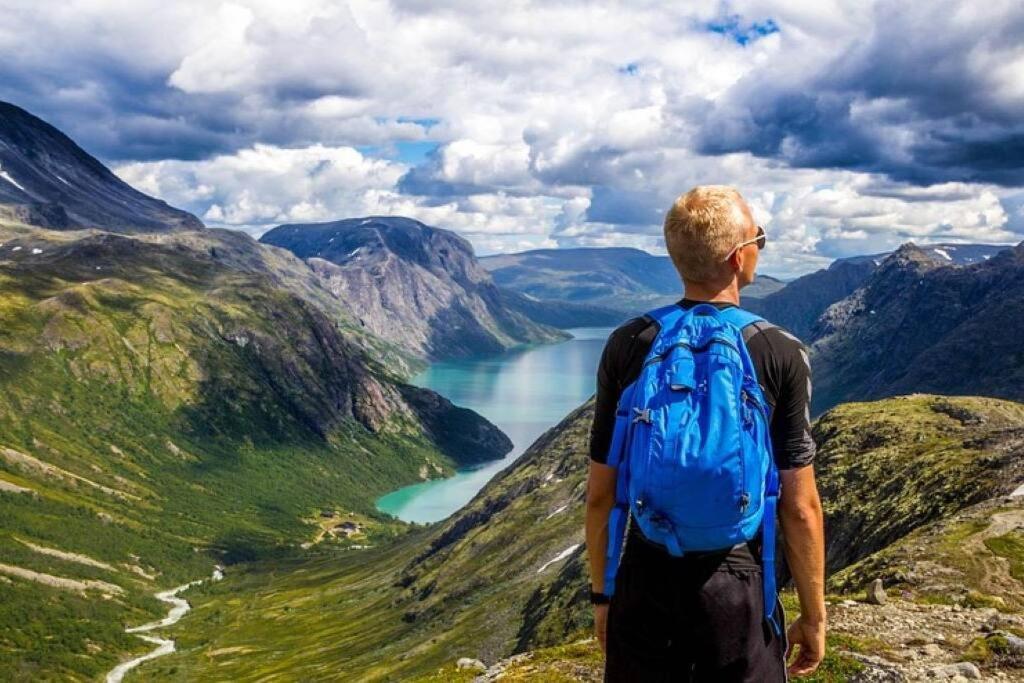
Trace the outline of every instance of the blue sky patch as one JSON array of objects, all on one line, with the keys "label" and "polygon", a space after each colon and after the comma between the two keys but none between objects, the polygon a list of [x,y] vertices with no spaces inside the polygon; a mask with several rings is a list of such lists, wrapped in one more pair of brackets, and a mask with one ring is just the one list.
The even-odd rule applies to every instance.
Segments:
[{"label": "blue sky patch", "polygon": [[404,141],[396,143],[397,151],[397,159],[403,163],[414,165],[418,165],[427,159],[440,145],[437,141]]},{"label": "blue sky patch", "polygon": [[706,26],[708,31],[728,37],[741,46],[745,46],[760,38],[781,31],[775,20],[769,18],[762,22],[755,21],[745,25],[739,15],[731,15],[726,17],[709,22]]},{"label": "blue sky patch", "polygon": [[400,116],[396,120],[400,123],[413,123],[426,129],[428,129],[440,123],[440,119],[431,117],[419,118]]},{"label": "blue sky patch", "polygon": [[421,141],[398,141],[390,145],[371,145],[357,146],[356,149],[365,156],[395,160],[408,165],[413,166],[421,164],[440,146],[440,142],[429,140]]}]

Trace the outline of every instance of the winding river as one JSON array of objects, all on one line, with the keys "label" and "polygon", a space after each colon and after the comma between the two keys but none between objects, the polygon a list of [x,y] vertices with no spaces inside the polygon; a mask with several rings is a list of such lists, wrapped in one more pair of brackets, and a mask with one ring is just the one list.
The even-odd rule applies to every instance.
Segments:
[{"label": "winding river", "polygon": [[[177,623],[191,608],[188,602],[178,595],[191,587],[204,583],[204,579],[199,579],[166,591],[162,591],[155,594],[157,599],[171,606],[167,616],[160,620],[125,629],[126,633],[136,634],[141,639],[157,646],[153,651],[119,664],[106,675],[106,683],[121,683],[126,673],[146,662],[175,652],[175,642],[172,640],[144,634],[150,631],[171,626]],[[224,577],[219,569],[215,569],[210,580],[219,580]]]},{"label": "winding river", "polygon": [[573,338],[560,343],[523,347],[495,355],[435,363],[412,379],[413,383],[435,390],[456,404],[473,409],[491,421],[507,434],[514,444],[513,450],[503,458],[473,469],[462,470],[450,478],[423,482],[401,488],[378,499],[377,508],[404,520],[423,523],[441,520],[468,502],[495,474],[509,465],[538,437],[589,397],[595,391],[595,374],[600,355],[611,328],[570,328]]}]

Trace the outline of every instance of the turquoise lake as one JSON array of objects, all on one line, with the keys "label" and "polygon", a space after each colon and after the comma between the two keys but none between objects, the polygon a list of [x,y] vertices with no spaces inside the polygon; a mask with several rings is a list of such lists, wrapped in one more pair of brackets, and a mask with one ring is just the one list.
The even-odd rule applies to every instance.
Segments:
[{"label": "turquoise lake", "polygon": [[569,328],[572,339],[560,343],[523,347],[497,355],[436,363],[412,379],[412,383],[435,390],[457,405],[470,408],[487,418],[508,435],[514,445],[513,450],[505,457],[474,469],[462,470],[451,478],[422,482],[398,489],[378,499],[377,508],[404,520],[425,523],[443,519],[465,504],[497,473],[509,465],[546,430],[554,425],[594,393],[596,370],[604,344],[612,328]]}]

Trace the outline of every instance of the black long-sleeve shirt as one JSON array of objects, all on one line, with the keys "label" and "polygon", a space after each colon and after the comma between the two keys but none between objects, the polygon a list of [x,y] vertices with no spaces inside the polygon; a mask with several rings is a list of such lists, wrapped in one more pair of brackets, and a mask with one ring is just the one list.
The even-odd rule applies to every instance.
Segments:
[{"label": "black long-sleeve shirt", "polygon": [[[755,323],[760,328],[746,343],[756,370],[757,378],[769,405],[770,433],[776,465],[781,470],[802,467],[813,462],[816,447],[811,435],[810,404],[812,390],[810,363],[806,347],[800,340],[782,328]],[[594,418],[591,429],[590,456],[595,462],[606,463],[614,426],[616,408],[622,390],[639,376],[643,362],[658,331],[658,324],[641,316],[628,320],[612,332],[604,348],[597,373],[597,386]],[[683,298],[676,304],[688,309],[701,302]],[[730,303],[712,302],[719,309],[731,307]]]}]

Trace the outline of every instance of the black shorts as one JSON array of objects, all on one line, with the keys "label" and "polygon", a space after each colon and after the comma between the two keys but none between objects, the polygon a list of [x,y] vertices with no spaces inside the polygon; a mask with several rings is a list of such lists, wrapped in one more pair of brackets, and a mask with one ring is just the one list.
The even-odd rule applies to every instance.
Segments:
[{"label": "black shorts", "polygon": [[609,609],[605,682],[687,681],[724,683],[735,682],[773,683],[788,680],[785,664],[785,620],[779,605],[783,636],[776,636],[764,621],[761,566],[748,549],[711,553],[696,557],[677,558],[632,532],[626,545]]}]

